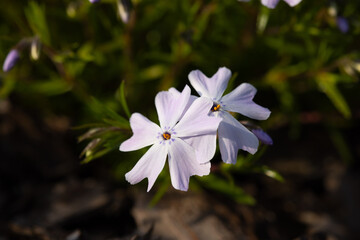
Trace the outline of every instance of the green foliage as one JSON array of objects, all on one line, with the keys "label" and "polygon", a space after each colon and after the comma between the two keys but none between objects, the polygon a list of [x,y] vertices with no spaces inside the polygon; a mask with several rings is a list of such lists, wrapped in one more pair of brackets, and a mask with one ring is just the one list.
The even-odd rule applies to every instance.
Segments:
[{"label": "green foliage", "polygon": [[350,109],[346,102],[344,98],[338,89],[336,85],[339,80],[339,76],[335,75],[336,74],[325,73],[321,73],[316,76],[316,81],[321,91],[323,91],[330,99],[333,103],[336,108],[342,113],[345,118],[350,118],[351,114]]},{"label": "green foliage", "polygon": [[28,22],[34,34],[39,36],[40,38],[45,44],[50,45],[50,35],[48,27],[45,13],[46,13],[45,7],[44,5],[40,6],[37,2],[33,1],[29,1],[29,5],[25,8],[25,14]]},{"label": "green foliage", "polygon": [[[118,148],[120,142],[124,141],[126,132],[129,131],[129,122],[124,118],[108,107],[102,104],[94,98],[91,99],[90,106],[92,110],[102,121],[96,124],[82,126],[86,128],[90,127],[90,129],[78,138],[78,141],[81,142],[85,140],[90,141],[83,150],[80,155],[83,159],[82,163],[87,163],[104,155]],[[82,128],[81,126],[77,128]]]},{"label": "green foliage", "polygon": [[[226,66],[234,72],[227,92],[243,82],[249,82],[259,89],[255,101],[271,110],[272,114],[268,121],[261,123],[265,129],[288,127],[290,136],[295,138],[302,135],[301,128],[305,123],[301,117],[303,113],[314,112],[322,117],[316,124],[320,127],[326,126],[335,147],[346,162],[351,162],[351,153],[341,133],[344,129],[351,128],[359,108],[358,100],[360,67],[358,61],[360,54],[358,43],[360,32],[359,17],[360,1],[339,1],[336,12],[329,8],[328,1],[303,1],[293,9],[281,0],[276,9],[270,10],[261,5],[259,0],[240,2],[236,0],[134,0],[129,23],[124,24],[117,15],[116,1],[104,0],[97,4],[90,4],[88,0],[46,1],[0,1],[0,60],[4,61],[9,50],[15,46],[21,48],[21,58],[16,66],[8,73],[0,73],[0,98],[14,98],[22,104],[45,116],[53,114],[70,116],[74,126],[83,126],[79,141],[87,143],[81,155],[84,163],[102,157],[112,151],[116,152],[121,142],[131,136],[128,118],[132,111],[141,113],[156,121],[154,97],[158,91],[174,87],[181,89],[188,83],[187,75],[191,70],[200,69],[210,77],[220,66]],[[259,152],[253,156],[239,157],[236,166],[221,164],[217,175],[198,179],[199,185],[211,191],[220,192],[241,203],[253,204],[254,200],[241,189],[236,177],[248,174],[262,174],[283,182],[281,175],[258,161],[265,149],[261,146]],[[36,61],[29,61],[30,41],[37,36],[41,43],[40,58]],[[142,154],[136,153],[126,155],[128,159],[118,162],[116,169],[128,169],[129,163],[134,164]],[[349,32],[343,34],[336,25],[336,16],[344,16],[349,22]],[[170,184],[168,179],[158,183],[160,189],[153,202],[157,202]]]},{"label": "green foliage", "polygon": [[213,174],[204,177],[198,178],[197,179],[202,183],[203,187],[220,193],[239,203],[244,204],[252,205],[256,202],[254,198],[247,194],[239,187],[234,184],[229,184],[229,182]]}]

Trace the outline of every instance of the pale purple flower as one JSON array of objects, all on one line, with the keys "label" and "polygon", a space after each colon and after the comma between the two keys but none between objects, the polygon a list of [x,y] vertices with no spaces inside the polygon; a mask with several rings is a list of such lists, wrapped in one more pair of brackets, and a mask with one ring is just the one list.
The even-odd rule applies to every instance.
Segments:
[{"label": "pale purple flower", "polygon": [[10,71],[15,65],[19,59],[20,57],[20,55],[18,51],[19,50],[13,49],[7,55],[3,65],[3,71],[6,72]]},{"label": "pale purple flower", "polygon": [[259,120],[264,120],[268,118],[270,114],[269,110],[260,106],[253,102],[253,99],[256,93],[256,89],[251,85],[247,83],[244,83],[238,86],[235,90],[224,96],[222,96],[226,88],[231,75],[231,71],[223,66],[210,78],[206,77],[201,71],[197,70],[190,72],[189,77],[190,82],[200,96],[200,98],[209,98],[213,103],[210,113],[211,116],[217,116],[223,119],[222,120],[218,129],[219,146],[222,159],[225,163],[235,164],[237,158],[238,150],[241,149],[253,154],[256,152],[259,144],[257,137],[232,116],[229,112],[236,112],[248,117]]},{"label": "pale purple flower", "polygon": [[[208,112],[212,105],[212,101],[205,98],[197,98],[189,107],[190,89],[187,85],[182,92],[178,94],[172,90],[158,93],[155,99],[155,103],[159,119],[160,127],[139,113],[134,113],[130,119],[130,124],[134,135],[129,139],[123,142],[120,146],[120,151],[131,151],[152,145],[136,164],[133,169],[124,176],[131,184],[135,184],[148,177],[148,185],[147,192],[151,189],[154,183],[164,166],[167,158],[168,158],[171,181],[174,188],[185,192],[188,188],[190,176],[195,175],[203,176],[210,174],[210,160],[215,153],[215,149],[211,149],[207,146],[199,142],[207,135],[216,136],[216,132],[221,119],[208,116]],[[204,164],[200,164],[198,157],[205,158],[203,159]],[[213,152],[212,156],[208,154],[200,154],[203,152]]]},{"label": "pale purple flower", "polygon": [[[274,8],[276,7],[280,0],[261,0],[261,3],[269,8],[273,9]],[[293,7],[300,3],[302,1],[300,0],[284,0],[289,6]],[[248,2],[250,0],[237,0],[240,1]]]},{"label": "pale purple flower", "polygon": [[89,0],[90,3],[95,3],[100,2],[100,0]]},{"label": "pale purple flower", "polygon": [[336,22],[339,29],[342,33],[347,33],[349,30],[349,24],[346,18],[339,16],[336,18]]},{"label": "pale purple flower", "polygon": [[261,129],[260,128],[256,128],[251,130],[260,141],[266,145],[272,145],[273,143],[273,141],[271,137],[265,132]]}]

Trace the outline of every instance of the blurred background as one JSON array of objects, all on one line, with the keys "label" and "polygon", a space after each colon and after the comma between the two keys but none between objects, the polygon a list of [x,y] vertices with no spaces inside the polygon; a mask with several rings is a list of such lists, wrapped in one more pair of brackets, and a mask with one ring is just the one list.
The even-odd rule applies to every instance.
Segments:
[{"label": "blurred background", "polygon": [[[0,77],[0,239],[191,239],[360,239],[360,169],[359,165],[360,149],[360,89],[359,85],[360,61],[360,1],[304,0],[293,9],[281,0],[275,9],[268,9],[257,0],[242,2],[235,0],[102,0],[92,4],[88,0],[44,1],[0,1],[0,62],[4,64]],[[272,136],[273,146],[262,144],[254,156],[240,150],[237,165],[223,165],[218,151],[212,162],[211,174],[206,177],[191,177],[189,192],[176,191],[172,187],[166,166],[150,193],[146,193],[147,180],[133,186],[125,181],[124,176],[144,153],[146,149],[128,153],[117,151],[120,143],[131,136],[128,120],[131,113],[139,112],[157,122],[154,99],[158,91],[174,87],[180,90],[189,82],[187,76],[191,70],[199,69],[210,77],[223,65],[232,70],[233,74],[227,92],[244,82],[250,83],[258,89],[255,102],[271,110],[272,114],[267,121],[251,121]],[[10,62],[5,60],[12,50]],[[237,115],[239,120],[250,120]]]}]

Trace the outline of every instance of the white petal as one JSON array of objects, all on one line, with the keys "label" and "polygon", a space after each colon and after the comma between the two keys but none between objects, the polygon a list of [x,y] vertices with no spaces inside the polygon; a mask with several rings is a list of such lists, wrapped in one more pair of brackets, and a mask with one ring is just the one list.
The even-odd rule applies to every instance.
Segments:
[{"label": "white petal", "polygon": [[206,135],[195,136],[195,137],[182,138],[184,141],[193,147],[196,153],[196,157],[198,162],[204,164],[202,163],[206,163],[212,159],[215,153],[216,149],[216,131],[215,133]]},{"label": "white petal", "polygon": [[223,97],[222,101],[224,105],[223,108],[228,111],[241,113],[242,115],[258,120],[263,120],[267,119],[270,115],[270,110],[259,105],[253,102],[253,99],[257,91],[255,87],[247,83],[243,83],[231,92]]},{"label": "white petal", "polygon": [[184,89],[180,95],[172,93],[168,91],[163,91],[158,93],[155,98],[155,103],[161,128],[163,129],[166,127],[173,127],[179,120],[189,100],[191,89],[186,85]]},{"label": "white petal", "polygon": [[162,145],[157,143],[152,146],[141,158],[137,163],[132,170],[126,173],[125,177],[128,182],[132,184],[135,184],[141,181],[145,178],[148,178],[148,186],[147,191],[150,191],[158,176],[162,170],[165,164],[166,158],[168,151],[167,145]]},{"label": "white petal", "polygon": [[183,117],[179,122],[174,128],[177,134],[177,137],[187,137],[200,135],[211,134],[215,133],[221,120],[220,118],[208,116],[213,103],[210,99],[201,97],[196,99],[190,107]]},{"label": "white petal", "polygon": [[275,8],[279,1],[280,0],[261,0],[262,4],[268,7],[269,8],[273,9],[274,8]]},{"label": "white petal", "polygon": [[202,176],[210,174],[210,163],[202,164],[198,163],[196,157],[195,150],[188,144],[179,138],[176,138],[174,142],[170,145],[169,150],[169,157],[168,159],[172,185],[176,189],[184,191],[188,190],[190,176],[197,175]]},{"label": "white petal", "polygon": [[142,115],[138,113],[133,113],[130,119],[130,125],[133,132],[133,136],[127,140],[123,142],[120,146],[120,151],[130,151],[137,150],[155,143],[157,141],[157,137],[161,131],[160,127]]},{"label": "white petal", "polygon": [[222,115],[224,118],[222,122],[220,123],[218,131],[219,145],[220,150],[223,162],[228,163],[235,164],[237,159],[238,150],[241,149],[250,153],[253,154],[256,152],[259,144],[257,137],[241,124],[232,116],[229,113],[225,112]]},{"label": "white petal", "polygon": [[292,7],[293,7],[301,2],[301,0],[283,0],[290,5]]},{"label": "white petal", "polygon": [[189,76],[188,77],[190,81],[191,84],[201,97],[202,96],[207,97],[215,101],[217,101],[220,99],[226,88],[229,80],[231,76],[231,71],[225,67],[223,67],[218,69],[217,73],[215,74],[210,78],[204,75],[201,71],[197,70],[190,72]]},{"label": "white petal", "polygon": [[[181,115],[180,119],[182,118],[185,113],[189,108],[192,104],[198,97],[193,95],[190,95],[190,97],[186,106],[184,109],[183,113]],[[180,97],[181,93],[176,89],[174,88],[170,88],[168,91],[174,95],[176,97]]]}]

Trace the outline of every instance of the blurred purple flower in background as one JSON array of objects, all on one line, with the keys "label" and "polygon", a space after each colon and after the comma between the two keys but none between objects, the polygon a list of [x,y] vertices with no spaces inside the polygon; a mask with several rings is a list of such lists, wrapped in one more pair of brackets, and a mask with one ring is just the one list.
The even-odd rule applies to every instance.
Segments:
[{"label": "blurred purple flower in background", "polygon": [[336,22],[339,29],[342,33],[347,33],[349,30],[349,24],[346,18],[339,16],[336,17]]},{"label": "blurred purple flower in background", "polygon": [[[276,7],[280,0],[261,0],[262,4],[272,9]],[[284,0],[289,6],[293,7],[301,2],[301,0]],[[247,2],[250,0],[237,0],[240,1]]]},{"label": "blurred purple flower in background", "polygon": [[253,129],[251,130],[260,141],[266,145],[272,145],[273,143],[273,141],[271,137],[265,132],[262,129],[258,128],[257,129]]},{"label": "blurred purple flower in background", "polygon": [[100,2],[100,0],[89,0],[90,3],[95,3]]},{"label": "blurred purple flower in background", "polygon": [[19,59],[20,58],[20,54],[19,54],[18,50],[14,49],[12,49],[8,54],[4,62],[3,67],[3,71],[6,72],[10,71],[15,65]]},{"label": "blurred purple flower in background", "polygon": [[235,164],[237,160],[238,149],[241,149],[252,154],[256,153],[259,143],[257,137],[230,114],[229,112],[236,112],[248,117],[259,120],[264,120],[268,118],[271,112],[266,108],[262,107],[254,102],[253,99],[257,91],[251,84],[243,83],[231,92],[224,96],[222,96],[226,88],[231,77],[231,71],[225,67],[221,67],[210,79],[198,70],[193,71],[188,75],[191,84],[201,97],[199,98],[207,98],[212,100],[213,104],[210,110],[210,115],[222,118],[221,122],[218,129],[219,146],[222,159],[225,163]]}]

